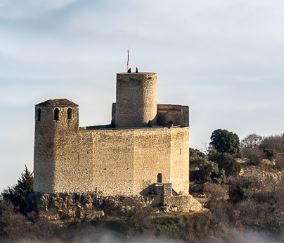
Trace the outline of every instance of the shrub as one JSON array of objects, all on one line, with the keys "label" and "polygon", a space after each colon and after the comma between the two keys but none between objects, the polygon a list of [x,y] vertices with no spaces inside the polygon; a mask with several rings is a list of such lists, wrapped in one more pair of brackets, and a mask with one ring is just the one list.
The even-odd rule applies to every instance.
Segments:
[{"label": "shrub", "polygon": [[192,176],[192,179],[196,180],[203,183],[206,182],[212,182],[220,184],[224,182],[225,180],[225,174],[224,170],[219,170],[218,164],[214,162],[206,160],[207,159],[203,159],[199,161],[199,169],[200,170],[191,172],[194,176]]},{"label": "shrub", "polygon": [[259,147],[262,149],[265,154],[267,159],[271,160],[274,159],[277,153],[284,153],[284,135],[280,136],[271,136],[264,139],[261,143]]},{"label": "shrub", "polygon": [[212,181],[213,178],[219,175],[219,169],[217,164],[213,162],[206,160],[205,159],[199,167],[200,173],[201,178],[200,178],[203,182]]},{"label": "shrub", "polygon": [[275,161],[275,165],[277,169],[282,170],[284,170],[284,154],[278,154],[276,157]]},{"label": "shrub", "polygon": [[252,196],[253,193],[252,186],[251,182],[246,180],[239,180],[229,186],[229,196],[231,201],[235,203],[243,200],[248,199]]},{"label": "shrub", "polygon": [[263,148],[263,151],[266,156],[267,159],[272,160],[274,159],[277,153],[278,152],[274,149],[270,148]]},{"label": "shrub", "polygon": [[25,166],[25,169],[21,176],[18,180],[16,185],[12,187],[10,187],[2,193],[4,200],[12,202],[14,206],[14,210],[18,211],[24,214],[28,213],[27,212],[28,204],[28,196],[32,191],[33,193],[33,176],[31,172]]},{"label": "shrub", "polygon": [[224,186],[212,183],[205,183],[203,186],[203,192],[209,197],[216,199],[224,199],[227,195],[227,190]]},{"label": "shrub", "polygon": [[257,147],[247,147],[242,149],[242,157],[247,158],[249,163],[253,165],[259,165],[261,162],[265,157],[265,155],[262,150]]},{"label": "shrub", "polygon": [[225,175],[228,176],[234,176],[239,174],[241,168],[239,163],[234,159],[232,155],[228,154],[225,154],[215,153],[210,155],[210,160],[211,160],[217,163],[220,171],[223,170],[225,171]]},{"label": "shrub", "polygon": [[256,134],[250,134],[241,141],[241,148],[254,148],[259,146],[263,140],[262,136],[260,136]]},{"label": "shrub", "polygon": [[194,149],[190,148],[189,150],[190,162],[190,166],[191,168],[195,168],[198,167],[199,169],[199,165],[203,162],[202,161],[206,159],[206,155],[204,153],[197,149]]}]

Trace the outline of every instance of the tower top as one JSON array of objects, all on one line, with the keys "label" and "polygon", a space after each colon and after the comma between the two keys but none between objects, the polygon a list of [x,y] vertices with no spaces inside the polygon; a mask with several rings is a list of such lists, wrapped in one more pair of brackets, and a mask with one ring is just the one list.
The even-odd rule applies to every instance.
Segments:
[{"label": "tower top", "polygon": [[50,99],[46,101],[38,104],[35,106],[39,106],[56,107],[64,107],[69,106],[74,107],[78,107],[78,105],[73,102],[69,101],[71,100],[65,99]]},{"label": "tower top", "polygon": [[117,75],[130,75],[128,76],[133,75],[142,75],[140,76],[145,75],[157,75],[157,73],[151,72],[137,72],[139,73],[133,72],[130,73],[126,72],[119,72],[121,73],[117,73]]}]

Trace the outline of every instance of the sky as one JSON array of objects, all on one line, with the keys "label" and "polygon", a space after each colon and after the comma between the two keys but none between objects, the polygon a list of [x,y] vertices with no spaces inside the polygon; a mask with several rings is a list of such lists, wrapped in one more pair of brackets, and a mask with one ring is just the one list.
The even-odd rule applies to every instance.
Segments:
[{"label": "sky", "polygon": [[1,158],[0,181],[0,190],[14,184],[26,164],[31,171],[33,167],[34,105],[51,98],[68,98],[80,105],[80,126],[110,123],[111,116],[111,103],[115,101],[115,81],[116,73],[126,70],[127,50],[130,49],[130,63],[133,68],[138,67],[140,71],[150,71],[158,73],[158,103],[184,104],[190,106],[190,143],[192,147],[202,149],[209,143],[212,131],[219,128],[227,129],[236,133],[242,138],[251,133],[257,133],[264,136],[283,133],[284,119],[283,105],[284,77],[284,0],[199,0],[154,0],[12,0],[0,0],[0,152]]}]

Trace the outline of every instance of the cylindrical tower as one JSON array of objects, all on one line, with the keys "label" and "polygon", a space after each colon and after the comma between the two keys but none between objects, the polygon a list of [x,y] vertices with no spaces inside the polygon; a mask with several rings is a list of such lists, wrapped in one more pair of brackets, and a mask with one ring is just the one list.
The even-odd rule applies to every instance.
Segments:
[{"label": "cylindrical tower", "polygon": [[148,73],[145,72],[141,73],[117,73],[116,92],[116,100],[115,123],[115,127],[140,127],[147,126],[147,124],[155,125],[157,118],[157,100],[156,96],[157,84],[157,73]]}]

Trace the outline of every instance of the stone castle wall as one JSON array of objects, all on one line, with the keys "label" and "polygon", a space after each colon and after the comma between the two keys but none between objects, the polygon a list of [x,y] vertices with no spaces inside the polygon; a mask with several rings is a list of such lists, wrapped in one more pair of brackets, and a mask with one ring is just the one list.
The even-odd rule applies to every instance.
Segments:
[{"label": "stone castle wall", "polygon": [[117,73],[116,102],[112,107],[112,124],[107,126],[79,128],[79,112],[78,105],[66,99],[55,99],[46,101],[36,105],[35,147],[34,158],[34,190],[42,193],[77,192],[101,192],[106,195],[141,195],[146,194],[151,186],[156,183],[171,183],[174,191],[178,194],[188,194],[189,180],[189,138],[188,107],[176,105],[157,105],[156,95],[157,87],[157,73]]},{"label": "stone castle wall", "polygon": [[[85,192],[96,191],[101,192],[106,195],[138,195],[146,193],[149,186],[157,182],[157,178],[159,173],[161,174],[163,183],[167,183],[171,182],[175,191],[188,194],[188,128],[161,128],[112,129],[79,129],[78,131],[62,130],[55,135],[54,146],[54,156],[48,164],[48,166],[43,166],[38,171],[41,176],[35,182],[35,190],[43,192]],[[46,181],[54,182],[48,187],[44,186]],[[49,174],[53,174],[53,177],[45,178],[44,173]],[[41,157],[34,163],[39,165],[38,161],[43,161]]]},{"label": "stone castle wall", "polygon": [[177,125],[187,127],[189,126],[189,107],[187,106],[178,105],[164,104],[158,104],[157,109],[157,115],[158,123],[163,126],[168,126],[169,121],[172,121],[174,125]]}]

